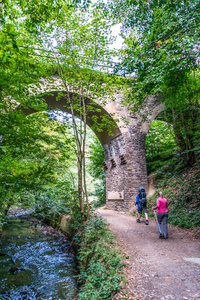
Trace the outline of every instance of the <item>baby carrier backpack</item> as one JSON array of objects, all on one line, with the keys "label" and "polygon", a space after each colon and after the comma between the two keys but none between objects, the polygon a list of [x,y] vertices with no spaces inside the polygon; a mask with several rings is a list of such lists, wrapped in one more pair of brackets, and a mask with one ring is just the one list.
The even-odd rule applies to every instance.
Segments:
[{"label": "baby carrier backpack", "polygon": [[146,195],[145,188],[144,187],[140,187],[138,190],[139,194],[139,206],[141,207],[145,207],[146,205],[147,200],[146,199]]}]

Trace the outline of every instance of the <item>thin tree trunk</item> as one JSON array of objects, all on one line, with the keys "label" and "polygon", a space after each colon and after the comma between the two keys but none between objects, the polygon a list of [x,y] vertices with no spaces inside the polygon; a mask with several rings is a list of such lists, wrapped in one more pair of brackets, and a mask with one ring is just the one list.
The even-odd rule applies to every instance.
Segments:
[{"label": "thin tree trunk", "polygon": [[84,125],[83,142],[83,171],[84,187],[85,194],[87,209],[87,221],[88,221],[90,216],[89,207],[89,203],[87,190],[86,177],[86,173],[85,156],[85,152],[86,136],[87,134],[86,119],[87,118],[86,111],[85,99],[84,96],[82,100],[83,106],[83,119]]}]

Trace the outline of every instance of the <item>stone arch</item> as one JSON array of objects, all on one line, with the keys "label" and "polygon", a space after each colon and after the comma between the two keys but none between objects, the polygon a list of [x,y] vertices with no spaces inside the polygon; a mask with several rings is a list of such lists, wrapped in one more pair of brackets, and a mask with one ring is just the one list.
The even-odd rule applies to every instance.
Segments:
[{"label": "stone arch", "polygon": [[164,107],[164,103],[160,103],[158,104],[153,108],[151,112],[147,117],[147,121],[143,123],[142,122],[141,130],[147,134],[151,124],[154,119],[158,116],[161,111],[163,111]]},{"label": "stone arch", "polygon": [[[91,107],[91,111],[88,111],[87,118],[87,125],[92,129],[94,124],[93,116],[95,113],[100,123],[102,117],[112,122],[113,126],[108,131],[105,127],[103,131],[93,130],[96,135],[101,143],[103,147],[105,155],[105,160],[104,164],[106,175],[106,192],[107,202],[108,202],[116,204],[120,194],[120,202],[117,207],[115,205],[111,207],[115,209],[125,210],[128,206],[128,198],[125,207],[124,204],[124,178],[125,174],[124,169],[116,173],[116,169],[119,169],[121,164],[120,165],[121,158],[119,158],[119,155],[123,155],[126,151],[125,146],[124,133],[128,133],[128,130],[123,122],[119,113],[119,109],[118,105],[121,100],[121,97],[116,96],[116,103],[108,100],[104,107],[88,98],[86,101]],[[59,110],[72,114],[68,106],[66,101],[66,97],[60,97],[59,95],[59,100],[57,102],[57,97],[60,91],[52,91],[46,92],[38,97],[42,99],[47,103],[48,109]],[[26,108],[20,107],[21,111],[26,115],[30,115],[31,114],[37,112],[37,110],[30,108]],[[117,199],[112,199],[113,192],[114,190],[114,197]],[[75,111],[75,114],[78,118],[78,112]],[[115,114],[117,120],[114,119],[113,114]],[[119,167],[115,164],[119,162]],[[72,93],[69,94],[73,97]],[[118,185],[116,188],[116,182]]]},{"label": "stone arch", "polygon": [[[103,145],[108,142],[112,139],[120,135],[121,131],[117,123],[109,113],[107,110],[97,103],[88,98],[86,100],[86,105],[89,105],[91,109],[87,112],[87,124],[94,132],[100,141],[102,145]],[[41,96],[41,97],[46,103],[48,105],[48,109],[59,110],[71,114],[70,108],[67,106],[66,97],[62,96],[59,96],[59,100],[56,99],[61,91],[51,91],[46,93]],[[110,132],[104,128],[103,127],[104,125],[102,119],[105,118],[112,123],[112,127],[110,128]],[[103,130],[102,131],[98,131],[98,129],[93,125],[95,125],[95,121],[93,118],[94,113],[97,118],[99,124],[102,125]],[[26,109],[21,108],[23,113],[27,115],[34,113],[36,110],[30,108]],[[75,109],[75,116],[78,116],[78,113]],[[74,94],[71,91],[70,95],[72,98]]]},{"label": "stone arch", "polygon": [[[145,152],[145,141],[148,130],[152,121],[156,116],[161,108],[159,105],[155,105],[153,96],[147,101],[148,115],[147,121],[143,122],[139,116],[133,114],[122,105],[123,93],[117,93],[115,96],[115,101],[107,99],[107,103],[104,107],[88,98],[87,102],[93,109],[87,113],[87,125],[93,128],[93,115],[96,114],[99,122],[101,121],[102,116],[113,122],[113,125],[111,129],[111,134],[109,134],[106,128],[101,133],[97,130],[93,130],[100,141],[103,147],[105,155],[105,160],[103,164],[106,172],[106,204],[108,208],[123,211],[132,211],[135,203],[135,198],[138,192],[138,188],[142,185],[148,190],[148,185]],[[66,97],[60,97],[58,102],[56,99],[59,91],[52,91],[48,93],[47,92],[41,96],[47,104],[49,109],[60,110],[71,113],[66,104]],[[21,110],[27,115],[36,112],[32,109]],[[123,120],[125,119],[131,120],[126,124]]]}]

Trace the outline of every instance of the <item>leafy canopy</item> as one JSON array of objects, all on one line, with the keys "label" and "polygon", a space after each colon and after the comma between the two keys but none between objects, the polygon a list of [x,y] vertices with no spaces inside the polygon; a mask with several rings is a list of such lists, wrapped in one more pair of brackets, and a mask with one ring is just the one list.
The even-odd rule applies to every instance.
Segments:
[{"label": "leafy canopy", "polygon": [[127,69],[127,73],[137,72],[137,79],[132,86],[134,96],[141,101],[144,100],[147,95],[166,92],[167,90],[182,87],[191,71],[198,69],[200,50],[199,46],[200,30],[200,4],[199,0],[186,1],[156,0],[145,1],[141,0],[123,1],[123,8],[121,7],[122,1],[118,0],[113,0],[111,5],[114,11],[115,17],[122,22],[124,29],[124,35],[126,45],[122,51],[122,66]]}]

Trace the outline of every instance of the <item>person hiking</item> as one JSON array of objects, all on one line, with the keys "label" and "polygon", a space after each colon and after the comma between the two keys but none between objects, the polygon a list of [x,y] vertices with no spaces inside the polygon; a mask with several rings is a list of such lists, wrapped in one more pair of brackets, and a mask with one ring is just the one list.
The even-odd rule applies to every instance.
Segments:
[{"label": "person hiking", "polygon": [[136,221],[139,223],[140,223],[140,219],[142,211],[144,212],[146,220],[145,223],[147,225],[149,224],[147,210],[146,204],[147,202],[146,197],[146,193],[144,187],[140,187],[138,190],[138,195],[136,197],[136,201],[135,205],[137,205],[138,217]]},{"label": "person hiking", "polygon": [[167,201],[163,196],[162,192],[158,192],[159,199],[158,197],[157,201],[157,205],[154,207],[153,208],[154,210],[157,209],[157,214],[158,230],[160,234],[160,238],[167,239],[168,237],[168,230],[167,226],[168,216]]}]

